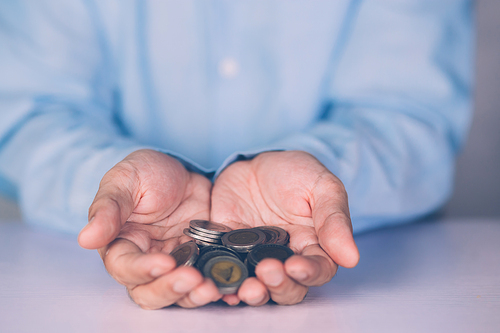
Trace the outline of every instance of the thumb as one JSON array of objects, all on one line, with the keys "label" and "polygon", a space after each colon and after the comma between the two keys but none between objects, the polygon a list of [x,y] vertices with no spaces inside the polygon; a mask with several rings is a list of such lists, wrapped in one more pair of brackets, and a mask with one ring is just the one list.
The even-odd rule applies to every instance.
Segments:
[{"label": "thumb", "polygon": [[121,175],[115,170],[116,166],[102,178],[99,189],[93,202],[89,209],[89,223],[80,232],[78,239],[80,246],[87,249],[97,249],[107,245],[117,237],[123,225],[132,213],[136,205],[134,198],[134,194],[137,188],[134,181],[123,183],[123,179],[133,180],[130,174],[123,175],[123,170],[118,171]]},{"label": "thumb", "polygon": [[349,268],[356,266],[359,261],[359,252],[353,237],[351,220],[350,219],[346,193],[342,185],[334,184],[329,184],[326,191],[321,191],[322,186],[318,186],[319,193],[314,193],[313,197],[319,198],[311,205],[313,221],[320,245],[336,264]]}]

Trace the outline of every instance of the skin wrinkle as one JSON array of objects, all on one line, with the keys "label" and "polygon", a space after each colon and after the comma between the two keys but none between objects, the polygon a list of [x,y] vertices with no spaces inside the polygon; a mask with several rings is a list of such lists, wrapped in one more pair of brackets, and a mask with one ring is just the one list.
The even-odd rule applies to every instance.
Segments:
[{"label": "skin wrinkle", "polygon": [[[311,213],[307,214],[309,215],[292,214],[290,215],[285,213],[276,203],[274,199],[270,199],[266,200],[266,197],[262,192],[263,185],[267,185],[268,184],[264,184],[258,183],[258,188],[259,186],[261,196],[265,200],[266,204],[271,211],[277,215],[280,216],[283,221],[287,224],[293,224],[286,220],[286,218],[293,219],[292,217],[304,217],[308,218],[311,217]],[[257,164],[255,173],[259,173],[259,170],[262,166],[259,164]],[[304,200],[307,204],[309,208],[309,212],[311,212],[311,207],[308,201],[308,200],[303,198]],[[301,173],[299,172],[295,172],[288,178],[294,179],[293,175]],[[273,209],[269,203],[269,201],[272,201],[274,205],[273,206],[278,209],[274,209]],[[299,186],[299,188],[305,186]],[[297,186],[291,186],[293,187],[291,188],[295,187]],[[278,210],[280,213],[276,212]]]},{"label": "skin wrinkle", "polygon": [[[338,265],[337,265],[332,261],[334,260],[328,259],[323,256],[317,255],[311,255],[310,257],[315,263],[318,268],[322,268],[322,264],[319,262],[324,260],[329,267],[329,269],[325,270],[318,269],[317,272],[318,271],[320,275],[316,277],[313,281],[321,281],[316,283],[312,284],[312,286],[319,286],[323,285],[332,279],[336,274],[338,270]],[[312,281],[308,282],[312,283]]]},{"label": "skin wrinkle", "polygon": [[[245,177],[243,182],[249,185],[250,191],[243,191],[249,196],[248,200],[244,197],[235,191],[231,189],[234,196],[240,199],[239,202],[244,202],[248,209],[238,209],[245,213],[239,213],[238,216],[247,215],[256,216],[261,220],[257,221],[253,218],[251,219],[253,223],[249,224],[255,226],[263,224],[266,225],[289,225],[291,222],[286,221],[283,217],[276,213],[266,201],[262,192],[258,181],[253,168],[246,168],[253,171],[248,172],[248,177]],[[257,203],[256,198],[262,198],[263,204],[273,213],[280,218],[280,223],[275,223],[271,217],[262,215],[262,212],[266,211],[266,209],[258,209],[262,205]],[[257,195],[254,193],[256,187],[257,189]],[[245,223],[244,224],[247,228],[249,225]],[[253,212],[253,214],[249,214],[248,212]],[[251,205],[247,202],[251,201]]]},{"label": "skin wrinkle", "polygon": [[[134,252],[126,252],[114,257],[109,257],[110,254],[112,256],[112,254],[108,253],[103,257],[103,262],[105,265],[107,269],[108,274],[118,281],[119,283],[123,285],[127,285],[122,279],[121,277],[116,276],[116,274],[112,268],[111,272],[108,268],[109,266],[110,265],[105,263],[110,261],[109,260],[116,262],[120,260],[120,258],[135,254]],[[111,243],[116,243],[119,239],[118,239]],[[113,244],[110,244],[110,248],[111,246]]]},{"label": "skin wrinkle", "polygon": [[[238,210],[239,212],[237,216],[240,217],[240,216],[255,215],[259,215],[262,221],[262,218],[254,200],[251,191],[246,191],[245,189],[236,191],[233,189],[237,187],[235,185],[234,188],[229,188],[226,186],[227,189],[232,192],[233,196],[238,198],[240,203],[243,202],[247,208],[240,207]],[[242,178],[241,182],[245,184],[252,184],[252,175],[250,172],[247,177],[237,177]],[[239,194],[240,192],[250,197],[250,202],[242,195]],[[246,227],[250,226],[247,222],[239,222]],[[251,219],[252,221],[251,225],[255,225],[254,219]],[[234,171],[234,167],[230,169]],[[251,220],[249,219],[245,219],[246,221]],[[239,165],[245,165],[244,163]],[[250,214],[249,212],[254,212]]]},{"label": "skin wrinkle", "polygon": [[[274,208],[278,208],[278,212],[270,206],[269,200],[266,200],[266,196],[265,195],[262,191],[262,187],[258,180],[256,176],[254,174],[255,182],[256,182],[260,197],[262,198],[264,203],[270,211],[280,218],[284,224],[291,224],[282,217],[287,215],[275,204],[274,200],[271,200],[273,203]],[[264,222],[264,224],[273,225],[272,221],[267,223]],[[262,221],[265,221],[263,218]],[[270,220],[269,218],[268,221]]]},{"label": "skin wrinkle", "polygon": [[[266,218],[265,220],[262,214],[262,210],[258,209],[259,205],[257,204],[255,199],[258,198],[263,198],[261,190],[259,186],[258,181],[254,173],[255,172],[249,172],[248,183],[252,183],[256,184],[256,186],[252,186],[252,185],[249,186],[252,192],[256,187],[257,189],[258,195],[254,195],[250,192],[250,198],[253,205],[254,210],[257,214],[260,220],[258,224],[257,224],[255,220],[253,224],[254,226],[256,225],[265,224]],[[267,205],[267,204],[264,199],[264,204]]]},{"label": "skin wrinkle", "polygon": [[[298,254],[302,254],[307,247],[318,243],[318,239],[315,233],[310,231],[314,230],[313,227],[301,226],[296,227],[302,230],[302,233],[293,226],[294,228],[290,230],[290,234],[291,240],[293,236],[293,242],[290,242],[290,246],[293,251]],[[307,235],[303,232],[307,230]],[[299,246],[295,246],[296,242]]]},{"label": "skin wrinkle", "polygon": [[[234,191],[228,186],[226,184],[227,192],[229,193],[233,196],[241,200],[239,201],[244,203],[247,208],[247,210],[243,209],[244,208],[233,207],[232,211],[234,216],[239,216],[243,215],[241,213],[235,214],[234,215],[234,210],[243,211],[250,211],[250,207],[251,208],[241,195]],[[230,222],[235,223],[239,225],[248,226],[246,223],[241,222],[237,222],[233,216],[233,221],[227,221]],[[230,202],[232,200],[224,200],[224,199],[221,201],[228,201]],[[220,222],[224,222],[226,221],[222,221]]]},{"label": "skin wrinkle", "polygon": [[[128,193],[130,199],[134,206],[135,207],[138,203],[141,197],[139,191],[134,191],[130,189],[136,188],[140,188],[140,177],[138,177],[139,172],[135,167],[128,164],[124,164],[120,163],[116,166],[119,168],[111,173],[109,172],[102,178],[107,180],[103,185],[106,186],[113,186],[109,184],[113,184],[116,183],[115,181],[111,182],[108,178],[114,179],[112,178],[117,177],[121,181],[117,182],[123,186],[120,186],[121,192],[125,191],[125,193]],[[126,166],[132,168],[129,170]]]}]

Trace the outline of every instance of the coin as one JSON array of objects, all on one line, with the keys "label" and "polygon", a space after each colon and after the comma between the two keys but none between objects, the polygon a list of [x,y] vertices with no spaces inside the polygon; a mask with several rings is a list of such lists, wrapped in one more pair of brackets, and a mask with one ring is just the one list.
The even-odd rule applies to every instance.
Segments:
[{"label": "coin", "polygon": [[240,229],[234,230],[223,235],[221,239],[222,244],[238,252],[248,252],[257,245],[265,242],[266,238],[264,233],[257,229],[253,228],[251,229]]},{"label": "coin", "polygon": [[248,276],[248,271],[244,264],[238,259],[231,256],[220,256],[210,259],[204,266],[203,275],[212,279],[218,288],[221,294],[232,294],[236,293],[239,287]]},{"label": "coin", "polygon": [[186,228],[183,231],[184,234],[195,239],[196,243],[200,244],[196,241],[201,241],[202,243],[201,245],[205,245],[204,243],[208,243],[208,245],[215,244],[220,244],[220,240],[215,239],[207,237],[192,233],[190,229]]},{"label": "coin", "polygon": [[214,243],[202,241],[203,240],[194,239],[194,242],[201,248],[209,247],[214,245],[218,245],[221,243]]},{"label": "coin", "polygon": [[240,258],[240,254],[235,251],[229,248],[222,245],[212,245],[210,246],[206,246],[201,249],[200,248],[200,252],[199,256],[200,258],[205,254],[209,252],[215,251],[217,250],[224,251],[235,256],[235,257]]},{"label": "coin", "polygon": [[284,245],[285,245],[288,243],[289,239],[289,235],[287,231],[279,227],[275,226],[261,226],[257,228],[271,230],[277,233],[278,235],[277,239],[275,240],[275,244]]},{"label": "coin", "polygon": [[227,248],[221,247],[225,249],[214,249],[210,251],[206,251],[198,257],[198,259],[196,263],[196,267],[201,271],[203,272],[204,268],[204,267],[208,261],[215,257],[225,257],[230,256],[240,260],[240,257],[232,252]]},{"label": "coin", "polygon": [[221,235],[232,230],[232,229],[222,224],[206,220],[191,220],[190,223],[190,228],[194,229],[203,233],[205,233],[217,235]]},{"label": "coin", "polygon": [[217,241],[219,241],[222,235],[218,235],[206,233],[202,232],[192,228],[189,228],[189,232],[192,234],[203,237],[213,239]]},{"label": "coin", "polygon": [[169,254],[173,256],[176,261],[177,267],[182,266],[193,266],[198,258],[199,253],[199,249],[197,245],[193,241],[189,241],[178,246]]},{"label": "coin", "polygon": [[253,229],[257,229],[261,231],[266,235],[266,239],[264,243],[265,244],[274,244],[277,240],[279,236],[279,232],[274,229],[264,227],[266,226],[260,226],[262,227],[257,227]]},{"label": "coin", "polygon": [[257,246],[249,252],[245,262],[248,268],[250,275],[254,275],[255,268],[260,261],[266,258],[274,258],[279,260],[284,263],[290,256],[294,255],[294,253],[291,249],[286,246],[277,244],[262,244]]}]

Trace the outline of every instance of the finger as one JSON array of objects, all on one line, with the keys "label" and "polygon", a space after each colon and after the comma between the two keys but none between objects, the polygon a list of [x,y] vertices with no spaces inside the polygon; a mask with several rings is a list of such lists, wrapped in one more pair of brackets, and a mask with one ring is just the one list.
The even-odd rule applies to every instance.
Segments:
[{"label": "finger", "polygon": [[237,294],[239,299],[249,305],[254,306],[259,306],[264,304],[269,301],[269,294],[265,285],[260,281],[257,278],[251,277],[246,279],[240,287]]},{"label": "finger", "polygon": [[239,304],[241,300],[240,299],[237,294],[230,294],[228,295],[223,295],[222,300],[227,303],[227,304],[231,306],[235,306]]},{"label": "finger", "polygon": [[296,304],[302,301],[307,293],[308,287],[305,286],[298,283],[288,276],[285,270],[283,263],[275,259],[264,259],[256,266],[256,274],[259,280],[263,282],[269,291],[272,300],[281,305],[287,305]]},{"label": "finger", "polygon": [[106,245],[116,238],[120,231],[121,227],[126,221],[131,214],[137,204],[136,192],[138,188],[135,174],[117,165],[106,174],[101,181],[99,189],[93,202],[89,209],[89,224],[81,230],[78,239],[80,246],[89,249],[97,249]]},{"label": "finger", "polygon": [[359,260],[359,252],[353,238],[352,229],[347,200],[347,195],[342,184],[332,173],[321,178],[314,190],[311,204],[313,220],[320,245],[333,260],[339,265],[350,268],[356,266]]},{"label": "finger", "polygon": [[286,261],[284,266],[286,274],[302,285],[310,287],[311,286],[320,286],[330,281],[337,272],[338,267],[328,255],[317,245],[310,245],[304,249],[300,255],[296,255],[291,257]]},{"label": "finger", "polygon": [[211,279],[205,278],[204,282],[199,285],[188,294],[177,302],[179,306],[187,308],[193,308],[205,305],[212,302],[218,301],[222,296],[219,292],[217,287]]},{"label": "finger", "polygon": [[147,284],[140,285],[134,288],[129,289],[130,297],[140,306],[145,309],[159,309],[174,304],[191,292],[198,286],[204,282],[204,280],[199,271],[192,267],[179,267],[170,273],[162,276]]},{"label": "finger", "polygon": [[161,252],[145,254],[135,244],[128,240],[124,239],[119,239],[100,251],[105,266],[110,275],[120,283],[127,286],[134,286],[151,282],[155,279],[174,270],[176,266],[176,262],[173,257]]}]

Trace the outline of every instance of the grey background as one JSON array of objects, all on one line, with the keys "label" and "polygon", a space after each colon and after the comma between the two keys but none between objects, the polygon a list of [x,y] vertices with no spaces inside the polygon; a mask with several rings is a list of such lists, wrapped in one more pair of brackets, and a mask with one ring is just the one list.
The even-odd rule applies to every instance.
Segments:
[{"label": "grey background", "polygon": [[[451,200],[443,210],[443,215],[452,217],[467,216],[500,217],[500,114],[498,105],[500,105],[500,20],[498,16],[500,12],[500,0],[478,0],[476,4],[478,34],[477,39],[476,72],[475,112],[469,139],[462,153],[458,159],[456,176],[455,191]],[[0,197],[0,219],[20,219],[19,210],[15,203]]]},{"label": "grey background", "polygon": [[445,215],[456,216],[477,216],[500,217],[500,211],[500,58],[500,0],[481,0],[476,2],[478,35],[477,36],[476,73],[475,112],[469,139],[462,154],[458,158],[454,195],[444,210]]}]

